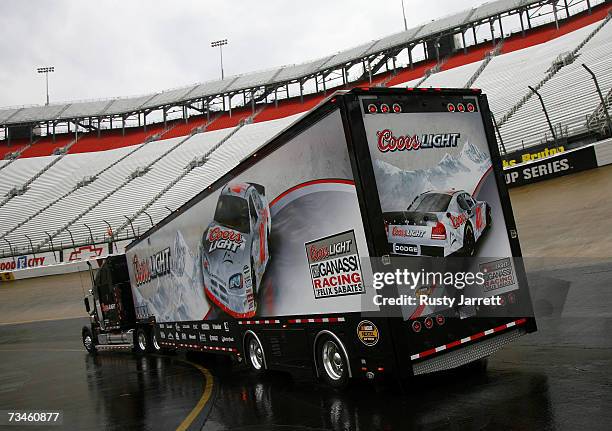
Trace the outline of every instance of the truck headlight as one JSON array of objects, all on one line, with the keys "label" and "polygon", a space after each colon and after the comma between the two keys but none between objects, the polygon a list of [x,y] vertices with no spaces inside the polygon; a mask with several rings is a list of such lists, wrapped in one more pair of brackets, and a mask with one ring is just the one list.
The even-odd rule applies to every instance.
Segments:
[{"label": "truck headlight", "polygon": [[229,282],[229,288],[232,289],[241,289],[243,284],[243,281],[242,274],[238,273],[230,277]]}]

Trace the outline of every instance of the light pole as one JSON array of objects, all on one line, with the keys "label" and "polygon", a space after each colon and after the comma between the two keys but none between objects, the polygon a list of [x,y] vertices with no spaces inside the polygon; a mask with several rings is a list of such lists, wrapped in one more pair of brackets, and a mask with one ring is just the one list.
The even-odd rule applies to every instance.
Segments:
[{"label": "light pole", "polygon": [[405,29],[406,32],[408,30],[407,25],[406,17],[405,12],[404,2],[405,1],[401,0],[402,8],[403,17]]},{"label": "light pole", "polygon": [[220,40],[211,42],[211,47],[216,48],[214,47],[219,47],[220,49],[220,55],[221,73],[221,77],[222,81],[224,78],[223,61],[222,48],[223,46],[228,44],[227,38],[222,40]]},{"label": "light pole", "polygon": [[49,67],[43,67],[37,68],[37,72],[41,74],[44,73],[46,76],[46,105],[49,105],[49,80],[48,76],[50,72],[51,73],[55,71],[53,66]]}]

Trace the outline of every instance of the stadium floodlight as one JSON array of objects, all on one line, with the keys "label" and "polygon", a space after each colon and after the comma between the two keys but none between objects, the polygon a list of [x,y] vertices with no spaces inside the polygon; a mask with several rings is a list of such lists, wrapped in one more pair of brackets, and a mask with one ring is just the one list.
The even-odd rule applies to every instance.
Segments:
[{"label": "stadium floodlight", "polygon": [[49,83],[48,74],[54,72],[54,66],[50,66],[48,67],[41,67],[37,68],[37,72],[40,74],[44,73],[46,76],[46,105],[49,105]]},{"label": "stadium floodlight", "polygon": [[216,48],[214,47],[219,47],[220,49],[220,54],[221,74],[221,80],[225,79],[224,78],[223,61],[222,48],[223,46],[228,44],[228,40],[226,39],[221,39],[223,40],[219,40],[211,42],[211,47]]}]

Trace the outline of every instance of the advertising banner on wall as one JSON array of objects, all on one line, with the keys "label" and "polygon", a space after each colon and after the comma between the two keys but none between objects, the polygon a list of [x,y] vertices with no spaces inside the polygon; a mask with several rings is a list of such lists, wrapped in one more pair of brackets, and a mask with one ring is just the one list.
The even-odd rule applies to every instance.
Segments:
[{"label": "advertising banner on wall", "polygon": [[554,155],[546,158],[535,160],[531,162],[511,167],[504,170],[505,178],[507,184],[509,188],[521,186],[574,173],[598,167],[598,164],[594,146],[588,146]]}]

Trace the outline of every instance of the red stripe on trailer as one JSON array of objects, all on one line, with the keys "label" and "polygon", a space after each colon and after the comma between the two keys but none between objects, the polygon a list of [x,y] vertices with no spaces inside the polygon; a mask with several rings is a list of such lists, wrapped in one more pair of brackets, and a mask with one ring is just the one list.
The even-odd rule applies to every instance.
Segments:
[{"label": "red stripe on trailer", "polygon": [[283,192],[275,198],[270,203],[270,207],[274,206],[277,202],[290,193],[296,190],[309,186],[316,184],[338,183],[343,184],[354,185],[354,180],[336,179],[317,179],[319,180],[314,180],[299,184]]},{"label": "red stripe on trailer", "polygon": [[294,319],[290,319],[289,318],[288,323],[294,324],[307,323],[333,323],[344,322],[346,318],[342,317],[326,317],[324,318],[314,318]]},{"label": "red stripe on trailer", "polygon": [[273,324],[280,324],[280,320],[273,319],[267,319],[265,320],[242,320],[238,321],[239,326],[240,325],[261,325],[266,324],[264,325]]},{"label": "red stripe on trailer", "polygon": [[427,356],[429,356],[435,353],[453,348],[461,344],[464,344],[501,331],[517,326],[523,325],[527,320],[525,317],[494,328],[474,334],[468,337],[445,344],[432,349],[431,349],[412,355],[410,359],[413,360],[421,359]]}]

